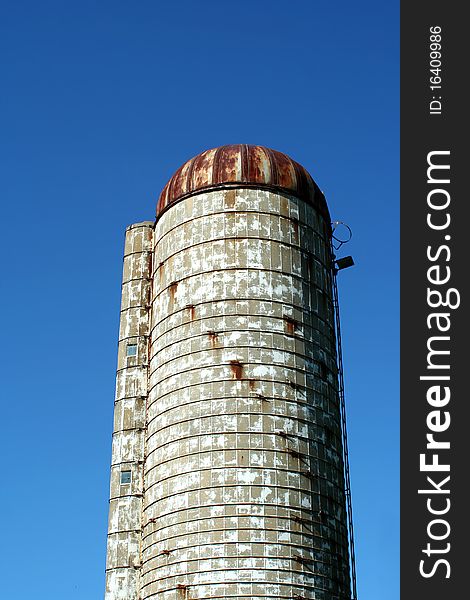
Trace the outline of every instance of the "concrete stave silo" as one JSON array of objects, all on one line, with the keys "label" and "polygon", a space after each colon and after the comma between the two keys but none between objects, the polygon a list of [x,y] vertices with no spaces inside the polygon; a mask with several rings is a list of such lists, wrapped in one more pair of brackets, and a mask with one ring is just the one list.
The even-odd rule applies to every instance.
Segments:
[{"label": "concrete stave silo", "polygon": [[[116,570],[108,570],[107,600],[127,599],[296,598],[329,600],[350,598],[349,563],[333,304],[329,214],[323,195],[305,170],[285,155],[262,147],[237,145],[207,151],[183,165],[167,185],[159,200],[151,256],[137,274],[153,292],[139,319],[142,349],[140,377],[146,377],[145,422],[141,431],[130,431],[130,447],[136,448],[134,490],[141,493],[141,514],[123,523],[129,530],[129,550],[140,536],[139,559],[129,552],[128,569],[136,574],[117,587]],[[108,550],[108,565],[116,565],[115,545]]]}]

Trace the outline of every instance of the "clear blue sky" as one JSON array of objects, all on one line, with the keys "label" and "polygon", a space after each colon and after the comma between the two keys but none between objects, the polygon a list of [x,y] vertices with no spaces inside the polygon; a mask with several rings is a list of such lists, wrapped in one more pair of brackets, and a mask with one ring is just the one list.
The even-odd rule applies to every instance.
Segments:
[{"label": "clear blue sky", "polygon": [[356,266],[340,274],[359,595],[360,600],[395,600],[398,596],[398,211],[398,126],[399,3],[368,1],[263,0],[211,1],[17,1],[0,4],[1,105],[2,293],[2,469],[0,566],[2,599],[20,600],[95,600],[103,596],[112,420],[124,228],[133,221],[152,220],[158,192],[182,162],[207,148],[230,143],[262,144],[286,152],[309,169],[327,197],[333,218],[347,221],[355,234],[346,251],[354,255]]}]

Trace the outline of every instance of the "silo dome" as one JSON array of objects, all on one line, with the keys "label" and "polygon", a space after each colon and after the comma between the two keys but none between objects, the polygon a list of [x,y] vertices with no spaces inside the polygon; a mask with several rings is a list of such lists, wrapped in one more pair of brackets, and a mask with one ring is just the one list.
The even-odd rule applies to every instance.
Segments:
[{"label": "silo dome", "polygon": [[157,206],[157,218],[168,207],[179,200],[188,196],[215,188],[234,187],[254,187],[283,192],[297,197],[309,203],[329,222],[329,214],[326,202],[323,194],[305,168],[285,154],[263,146],[242,144],[233,144],[207,150],[189,160],[178,169],[168,182],[160,195]]}]

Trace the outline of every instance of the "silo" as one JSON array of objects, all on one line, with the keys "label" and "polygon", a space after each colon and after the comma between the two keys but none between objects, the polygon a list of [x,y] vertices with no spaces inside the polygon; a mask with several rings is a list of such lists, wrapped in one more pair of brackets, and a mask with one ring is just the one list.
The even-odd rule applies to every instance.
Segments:
[{"label": "silo", "polygon": [[125,241],[116,385],[110,485],[110,497],[106,573],[106,600],[136,600],[138,596],[142,538],[143,470],[145,455],[146,412],[148,377],[148,353],[150,322],[151,279],[153,248],[153,221],[133,224],[127,228]]},{"label": "silo", "polygon": [[[342,425],[338,383],[333,297],[330,217],[324,196],[305,169],[282,153],[258,146],[232,145],[209,150],[188,161],[173,175],[160,196],[153,236],[151,272],[139,275],[153,286],[147,322],[143,315],[144,373],[148,366],[142,446],[142,469],[135,467],[142,500],[140,520],[134,527],[140,539],[139,560],[134,562],[135,578],[118,592],[111,583],[108,599],[202,600],[217,598],[350,600],[350,587],[347,522],[342,451]],[[140,449],[140,433],[129,434]]]}]

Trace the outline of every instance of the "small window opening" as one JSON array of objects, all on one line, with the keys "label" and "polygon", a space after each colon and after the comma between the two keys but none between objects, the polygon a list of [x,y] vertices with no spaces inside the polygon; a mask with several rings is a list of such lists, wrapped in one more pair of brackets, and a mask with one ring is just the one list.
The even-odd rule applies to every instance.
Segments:
[{"label": "small window opening", "polygon": [[120,475],[120,483],[123,484],[130,484],[132,476],[131,471],[122,471]]},{"label": "small window opening", "polygon": [[128,344],[127,347],[127,356],[136,356],[137,354],[137,344]]}]

